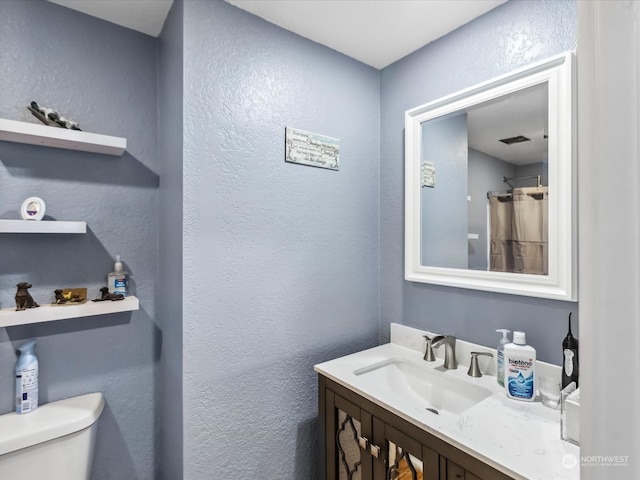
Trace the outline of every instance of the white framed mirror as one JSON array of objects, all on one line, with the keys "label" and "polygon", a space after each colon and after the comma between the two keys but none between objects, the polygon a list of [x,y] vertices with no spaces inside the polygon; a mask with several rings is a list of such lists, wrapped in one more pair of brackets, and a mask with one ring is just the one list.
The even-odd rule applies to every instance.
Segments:
[{"label": "white framed mirror", "polygon": [[574,122],[574,82],[573,53],[567,52],[412,109],[405,112],[405,280],[504,293],[570,301],[577,300],[576,275],[576,242]]}]

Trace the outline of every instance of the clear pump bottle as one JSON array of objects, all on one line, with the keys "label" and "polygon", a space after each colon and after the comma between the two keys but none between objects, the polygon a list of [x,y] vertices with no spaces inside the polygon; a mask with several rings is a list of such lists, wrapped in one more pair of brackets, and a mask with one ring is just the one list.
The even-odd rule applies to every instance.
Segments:
[{"label": "clear pump bottle", "polygon": [[121,294],[127,297],[128,291],[128,279],[127,272],[123,271],[123,266],[120,259],[119,255],[116,256],[116,261],[114,265],[114,271],[108,274],[107,284],[109,289],[110,294],[111,293]]},{"label": "clear pump bottle", "polygon": [[499,342],[497,349],[496,361],[497,381],[500,386],[504,387],[504,346],[509,343],[510,343],[507,334],[511,331],[507,329],[498,329],[495,331],[503,334]]}]

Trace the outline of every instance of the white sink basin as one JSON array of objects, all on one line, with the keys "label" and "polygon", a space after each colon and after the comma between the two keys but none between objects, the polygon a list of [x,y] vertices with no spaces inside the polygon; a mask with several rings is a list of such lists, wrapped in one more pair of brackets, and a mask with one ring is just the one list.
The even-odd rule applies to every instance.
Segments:
[{"label": "white sink basin", "polygon": [[400,400],[411,400],[435,414],[459,414],[491,395],[492,391],[486,388],[448,375],[448,371],[419,365],[403,359],[390,358],[358,369],[352,372],[376,389],[382,389]]}]

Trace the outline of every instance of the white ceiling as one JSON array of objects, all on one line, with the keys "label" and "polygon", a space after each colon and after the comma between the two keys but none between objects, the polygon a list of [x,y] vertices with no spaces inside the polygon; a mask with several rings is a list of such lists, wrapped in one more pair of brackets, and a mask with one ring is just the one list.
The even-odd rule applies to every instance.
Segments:
[{"label": "white ceiling", "polygon": [[376,68],[380,69],[386,66],[494,8],[507,0],[291,0],[225,0],[230,3],[265,19],[279,26],[322,44]]},{"label": "white ceiling", "polygon": [[173,0],[47,0],[49,1],[116,24],[156,37],[160,34]]},{"label": "white ceiling", "polygon": [[[501,4],[507,0],[225,0],[230,3],[281,27],[324,45],[371,66],[380,69],[418,49],[422,46],[448,33]],[[158,36],[173,0],[48,0],[54,3],[154,36]]]}]

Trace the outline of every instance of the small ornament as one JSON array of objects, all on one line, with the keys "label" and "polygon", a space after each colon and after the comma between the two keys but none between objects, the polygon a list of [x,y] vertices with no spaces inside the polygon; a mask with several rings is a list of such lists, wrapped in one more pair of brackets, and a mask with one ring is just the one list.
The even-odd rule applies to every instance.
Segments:
[{"label": "small ornament", "polygon": [[87,292],[87,288],[68,288],[64,289],[58,289],[54,290],[55,299],[53,305],[74,305],[82,304],[86,302]]},{"label": "small ornament", "polygon": [[33,100],[30,105],[27,107],[30,112],[43,123],[48,126],[57,126],[57,127],[75,130],[81,130],[78,123],[72,120],[67,119],[59,115],[59,113],[51,108],[40,106]]},{"label": "small ornament", "polygon": [[17,292],[15,296],[16,304],[16,311],[21,311],[27,308],[32,308],[39,307],[38,303],[34,301],[28,290],[32,285],[27,282],[21,282],[16,285],[17,287]]},{"label": "small ornament", "polygon": [[101,294],[101,298],[94,299],[92,300],[93,302],[104,301],[113,301],[124,300],[125,296],[121,294],[117,293],[110,293],[108,287],[102,287],[100,290]]},{"label": "small ornament", "polygon": [[28,197],[23,203],[21,209],[21,215],[24,220],[42,220],[45,214],[46,207],[45,203],[41,198],[35,197]]}]

